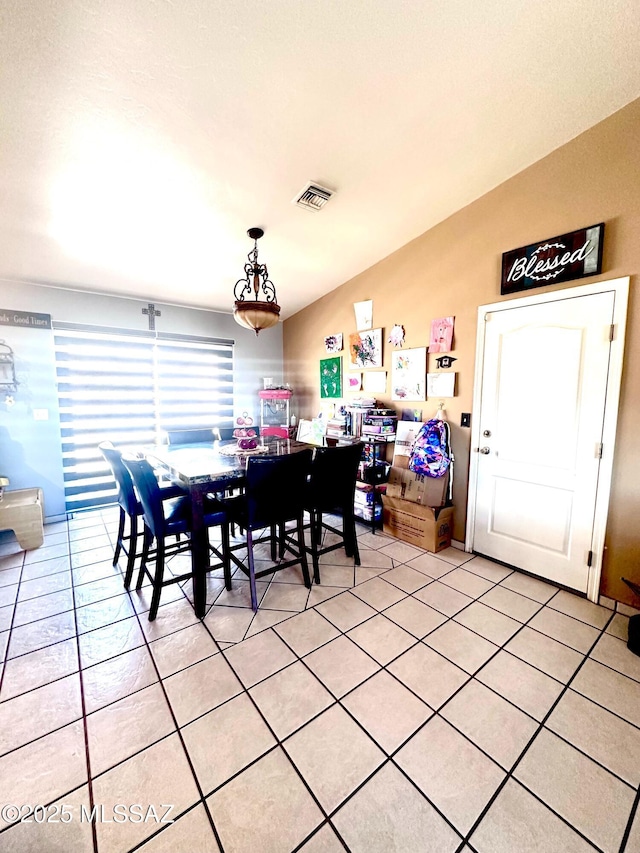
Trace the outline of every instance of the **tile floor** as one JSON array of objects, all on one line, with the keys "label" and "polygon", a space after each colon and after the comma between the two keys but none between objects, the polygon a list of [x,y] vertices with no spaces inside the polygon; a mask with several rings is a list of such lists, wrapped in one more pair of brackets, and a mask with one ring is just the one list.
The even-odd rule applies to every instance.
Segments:
[{"label": "tile floor", "polygon": [[293,568],[260,585],[261,609],[251,613],[246,580],[236,576],[230,594],[219,577],[209,577],[210,610],[202,623],[193,615],[188,584],[166,590],[156,623],[147,622],[148,591],[125,593],[120,569],[111,565],[116,513],[107,509],[47,527],[44,547],[24,555],[9,539],[0,545],[0,650],[4,659],[0,689],[0,804],[43,804],[26,823],[0,822],[0,849],[9,853],[111,853],[141,849],[145,853],[241,853],[363,851],[370,853],[472,853],[640,852],[640,661],[624,645],[628,617],[486,560],[451,549],[435,555],[360,528],[361,567],[355,569],[339,550],[322,565],[322,584],[307,592]]}]

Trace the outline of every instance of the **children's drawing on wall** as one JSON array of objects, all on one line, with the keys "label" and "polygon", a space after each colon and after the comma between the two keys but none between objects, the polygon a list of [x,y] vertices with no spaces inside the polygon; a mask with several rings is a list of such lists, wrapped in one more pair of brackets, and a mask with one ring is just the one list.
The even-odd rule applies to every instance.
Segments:
[{"label": "children's drawing on wall", "polygon": [[371,330],[373,323],[373,300],[368,300],[360,302],[354,303],[354,308],[356,324],[356,329],[359,331]]},{"label": "children's drawing on wall", "polygon": [[403,401],[422,401],[426,399],[426,346],[392,353],[392,399]]},{"label": "children's drawing on wall", "polygon": [[454,316],[432,320],[429,347],[429,353],[441,353],[450,352],[452,348],[454,325]]},{"label": "children's drawing on wall", "polygon": [[346,374],[346,386],[348,390],[353,392],[362,390],[362,372],[352,371]]},{"label": "children's drawing on wall", "polygon": [[430,397],[451,397],[455,396],[455,384],[456,372],[446,373],[440,372],[438,373],[431,373],[427,374],[427,392]]},{"label": "children's drawing on wall", "polygon": [[343,337],[342,333],[339,334],[331,335],[324,338],[325,349],[327,353],[336,353],[342,351],[343,347]]},{"label": "children's drawing on wall", "polygon": [[403,325],[396,324],[392,328],[389,334],[388,341],[391,344],[396,347],[401,347],[404,345],[405,335],[405,331]]},{"label": "children's drawing on wall", "polygon": [[320,394],[321,398],[338,398],[342,397],[342,359],[339,355],[338,357],[323,359],[320,360]]},{"label": "children's drawing on wall", "polygon": [[351,363],[351,367],[382,367],[382,329],[375,329],[370,331],[354,333],[349,336]]}]

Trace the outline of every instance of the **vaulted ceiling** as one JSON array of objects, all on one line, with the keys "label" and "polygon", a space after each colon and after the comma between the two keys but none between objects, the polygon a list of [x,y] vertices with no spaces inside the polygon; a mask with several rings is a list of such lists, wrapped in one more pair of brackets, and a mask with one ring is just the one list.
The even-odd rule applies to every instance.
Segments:
[{"label": "vaulted ceiling", "polygon": [[[633,0],[422,0],[124,0],[5,0],[0,7],[0,94],[3,114],[0,135],[0,276],[231,311],[233,289],[252,246],[245,233],[250,226],[264,227],[259,259],[267,264],[286,318],[640,95],[640,16]],[[299,209],[291,201],[310,179],[337,191],[321,213]]]}]

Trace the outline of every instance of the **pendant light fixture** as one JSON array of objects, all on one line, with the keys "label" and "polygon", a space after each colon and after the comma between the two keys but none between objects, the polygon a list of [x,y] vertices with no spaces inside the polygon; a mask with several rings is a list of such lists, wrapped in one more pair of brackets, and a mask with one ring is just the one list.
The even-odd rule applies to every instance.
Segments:
[{"label": "pendant light fixture", "polygon": [[269,279],[266,265],[258,263],[258,252],[257,241],[265,234],[262,228],[250,228],[247,233],[254,242],[254,248],[248,255],[248,261],[244,266],[245,277],[237,281],[234,290],[235,305],[234,318],[241,326],[254,330],[257,336],[261,330],[275,325],[279,322],[280,307],[277,303],[275,286]]}]

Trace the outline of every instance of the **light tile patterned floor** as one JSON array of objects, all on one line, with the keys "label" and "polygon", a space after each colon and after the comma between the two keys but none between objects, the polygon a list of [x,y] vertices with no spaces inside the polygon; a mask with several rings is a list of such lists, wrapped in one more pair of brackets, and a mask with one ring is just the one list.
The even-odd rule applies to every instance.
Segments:
[{"label": "light tile patterned floor", "polygon": [[[120,568],[111,565],[116,515],[107,509],[47,527],[45,546],[26,555],[6,536],[0,548],[0,804],[43,804],[30,823],[0,823],[0,849],[9,853],[113,853],[140,849],[144,853],[269,853],[355,851],[365,853],[546,853],[589,851],[640,852],[640,660],[625,648],[628,618],[538,580],[453,549],[433,555],[360,527],[361,568],[337,550],[321,565],[322,584],[307,592],[295,567],[259,583],[260,611],[251,613],[247,581],[236,573],[230,594],[218,575],[208,578],[208,613],[202,622],[193,615],[190,584],[165,590],[156,623],[148,623],[149,591],[125,592]],[[169,804],[174,824],[158,823]],[[116,804],[141,806],[120,814],[114,810]],[[103,820],[87,820],[94,809]]]}]

